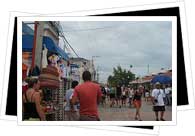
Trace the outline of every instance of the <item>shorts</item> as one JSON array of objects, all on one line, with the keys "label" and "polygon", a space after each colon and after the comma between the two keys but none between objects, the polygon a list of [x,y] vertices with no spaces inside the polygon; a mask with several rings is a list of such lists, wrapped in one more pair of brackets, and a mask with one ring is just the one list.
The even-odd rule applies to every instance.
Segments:
[{"label": "shorts", "polygon": [[65,112],[65,120],[68,121],[78,121],[79,120],[79,116],[78,112],[74,111],[76,112],[66,111]]},{"label": "shorts", "polygon": [[104,94],[102,97],[102,100],[105,100],[106,98],[106,96]]},{"label": "shorts", "polygon": [[115,94],[110,94],[110,98],[115,98]]},{"label": "shorts", "polygon": [[100,121],[99,117],[92,116],[84,115],[80,115],[80,116],[79,120],[82,121]]},{"label": "shorts", "polygon": [[141,100],[134,100],[133,102],[135,107],[141,108]]},{"label": "shorts", "polygon": [[117,95],[116,98],[117,99],[121,99],[121,95]]},{"label": "shorts", "polygon": [[126,96],[122,96],[122,100],[125,100],[126,98]]},{"label": "shorts", "polygon": [[165,111],[165,106],[153,106],[153,111],[157,112],[160,111]]}]

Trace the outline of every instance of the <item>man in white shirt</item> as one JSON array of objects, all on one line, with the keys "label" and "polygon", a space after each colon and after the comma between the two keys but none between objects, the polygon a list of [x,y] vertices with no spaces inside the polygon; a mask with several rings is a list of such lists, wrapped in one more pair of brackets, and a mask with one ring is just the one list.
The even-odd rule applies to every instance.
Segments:
[{"label": "man in white shirt", "polygon": [[71,87],[72,88],[66,91],[65,99],[66,103],[65,108],[65,117],[67,121],[78,121],[79,116],[78,115],[79,108],[78,110],[77,105],[72,105],[71,102],[72,97],[74,90],[74,88],[78,85],[78,81],[72,81]]},{"label": "man in white shirt", "polygon": [[153,109],[155,113],[156,119],[156,121],[159,121],[159,117],[158,113],[160,112],[160,117],[161,115],[160,119],[161,121],[165,121],[163,117],[164,117],[165,108],[165,104],[164,101],[165,95],[164,91],[160,88],[161,85],[158,81],[155,85],[155,89],[153,89],[152,94]]}]

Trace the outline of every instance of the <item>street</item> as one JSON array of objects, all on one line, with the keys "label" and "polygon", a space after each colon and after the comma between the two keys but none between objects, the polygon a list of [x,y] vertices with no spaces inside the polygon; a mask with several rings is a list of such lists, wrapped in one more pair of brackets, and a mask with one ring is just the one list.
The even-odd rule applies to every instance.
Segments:
[{"label": "street", "polygon": [[[120,107],[115,105],[114,107],[110,108],[109,104],[105,104],[107,105],[99,105],[99,111],[100,119],[104,121],[135,121],[135,108],[132,106],[130,109],[128,106],[120,108],[118,108]],[[142,99],[141,115],[142,120],[145,121],[155,121],[155,115],[152,109],[152,105],[151,102],[146,102],[144,101],[146,100]],[[172,107],[170,106],[166,106],[166,110],[165,112],[164,119],[168,121],[171,121],[172,117]]]}]

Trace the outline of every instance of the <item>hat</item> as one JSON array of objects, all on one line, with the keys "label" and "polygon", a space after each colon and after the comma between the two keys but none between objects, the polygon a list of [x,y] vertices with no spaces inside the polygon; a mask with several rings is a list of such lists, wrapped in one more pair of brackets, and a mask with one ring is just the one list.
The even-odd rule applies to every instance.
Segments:
[{"label": "hat", "polygon": [[155,85],[160,85],[160,82],[156,82]]}]

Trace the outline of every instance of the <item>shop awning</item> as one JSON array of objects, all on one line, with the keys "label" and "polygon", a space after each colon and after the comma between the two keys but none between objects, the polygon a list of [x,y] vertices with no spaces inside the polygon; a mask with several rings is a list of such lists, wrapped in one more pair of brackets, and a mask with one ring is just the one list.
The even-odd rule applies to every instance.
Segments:
[{"label": "shop awning", "polygon": [[[54,43],[54,42],[50,37],[44,36],[43,37],[43,45],[45,45],[48,50],[59,54],[63,59],[67,60],[69,58],[67,54],[68,53],[64,53],[66,52],[64,51]],[[34,36],[32,35],[22,35],[22,51],[25,52],[32,52],[33,44]]]}]

